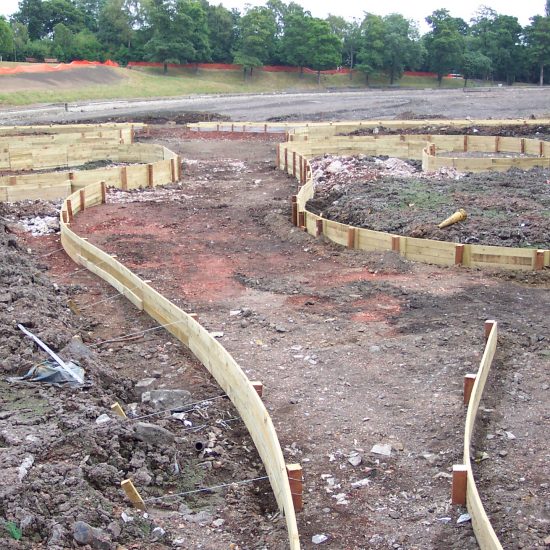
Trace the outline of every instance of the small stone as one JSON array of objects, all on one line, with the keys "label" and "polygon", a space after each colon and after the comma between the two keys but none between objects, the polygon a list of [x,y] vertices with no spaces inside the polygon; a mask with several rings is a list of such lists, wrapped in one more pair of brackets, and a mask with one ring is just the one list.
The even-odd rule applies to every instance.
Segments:
[{"label": "small stone", "polygon": [[393,447],[389,444],[377,444],[372,447],[371,452],[371,453],[389,457],[391,456],[392,448]]},{"label": "small stone", "polygon": [[470,521],[471,519],[470,515],[466,513],[459,516],[459,518],[457,520],[457,524],[462,524]]},{"label": "small stone", "polygon": [[512,432],[506,431],[505,434],[506,432],[507,439],[511,440],[515,440],[516,438],[516,437]]},{"label": "small stone", "polygon": [[353,466],[355,467],[360,465],[362,463],[362,459],[361,455],[357,454],[355,455],[353,455],[348,458],[348,462]]},{"label": "small stone", "polygon": [[189,391],[181,389],[154,389],[149,392],[150,400],[151,405],[160,410],[177,409],[182,408],[192,401],[191,394]]},{"label": "small stone", "polygon": [[506,457],[508,454],[509,453],[505,450],[500,450],[502,451],[498,451],[500,452],[498,453],[500,457]]},{"label": "small stone", "polygon": [[109,415],[104,413],[105,414],[102,414],[98,417],[96,419],[96,424],[101,425],[101,424],[105,424],[111,421],[111,419]]},{"label": "small stone", "polygon": [[125,512],[122,512],[121,514],[121,518],[125,524],[133,521],[135,517],[131,516]]},{"label": "small stone", "polygon": [[175,438],[174,434],[168,430],[150,423],[138,422],[135,428],[135,435],[136,439],[155,446],[167,446],[172,444]]},{"label": "small stone", "polygon": [[214,520],[212,523],[213,526],[217,528],[221,527],[225,522],[225,520],[221,518]]},{"label": "small stone", "polygon": [[401,513],[398,511],[390,511],[389,513],[389,517],[393,519],[400,519],[401,517]]},{"label": "small stone", "polygon": [[151,532],[151,534],[152,538],[157,539],[157,540],[163,538],[166,532],[162,527],[156,526]]},{"label": "small stone", "polygon": [[317,545],[325,542],[328,540],[328,536],[324,534],[317,534],[312,537],[312,543]]},{"label": "small stone", "polygon": [[439,472],[432,477],[435,479],[441,479],[439,478],[448,479],[452,479],[452,474],[451,474],[447,472]]},{"label": "small stone", "polygon": [[76,542],[81,545],[89,545],[95,550],[112,550],[113,546],[107,534],[100,529],[91,527],[90,525],[82,521],[77,521],[73,527],[73,537]]},{"label": "small stone", "polygon": [[122,530],[118,522],[114,521],[107,526],[107,530],[112,536],[115,540],[120,537]]},{"label": "small stone", "polygon": [[140,399],[145,391],[147,392],[155,388],[157,383],[157,378],[146,378],[139,381],[135,384],[134,388],[134,392],[137,398]]},{"label": "small stone", "polygon": [[360,488],[366,486],[370,483],[370,480],[367,478],[363,478],[363,479],[356,481],[351,484],[352,488]]},{"label": "small stone", "polygon": [[282,325],[276,325],[275,328],[276,332],[281,333],[286,333],[287,331],[287,329],[286,328],[281,326]]}]

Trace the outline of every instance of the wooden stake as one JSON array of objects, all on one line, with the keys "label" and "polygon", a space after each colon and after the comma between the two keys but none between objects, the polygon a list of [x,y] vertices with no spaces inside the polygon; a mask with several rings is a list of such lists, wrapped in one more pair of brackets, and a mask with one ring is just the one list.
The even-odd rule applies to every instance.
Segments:
[{"label": "wooden stake", "polygon": [[148,187],[153,188],[154,186],[154,175],[153,173],[154,167],[152,163],[150,163],[147,165],[148,173]]},{"label": "wooden stake", "polygon": [[321,219],[317,219],[316,222],[316,235],[319,236],[323,234],[323,220]]},{"label": "wooden stake", "polygon": [[146,509],[145,504],[143,500],[130,479],[127,479],[121,482],[121,486],[124,491],[126,495],[135,507],[143,511],[147,510]]},{"label": "wooden stake", "polygon": [[299,213],[298,211],[298,225],[300,229],[305,229],[305,213],[304,211],[300,211]]},{"label": "wooden stake", "polygon": [[484,326],[484,337],[486,342],[489,338],[489,337],[494,325],[496,324],[496,321],[492,320],[486,320]]},{"label": "wooden stake", "polygon": [[73,219],[73,212],[71,199],[67,199],[66,201],[68,217],[69,223],[72,223]]},{"label": "wooden stake", "polygon": [[303,511],[303,472],[300,464],[287,464],[286,467],[294,508],[296,512]]},{"label": "wooden stake", "polygon": [[127,182],[127,168],[128,167],[124,166],[121,169],[121,175],[120,173],[121,181],[121,186],[122,190],[127,191],[128,187]]},{"label": "wooden stake", "polygon": [[264,124],[264,133],[267,133],[267,124]]},{"label": "wooden stake", "polygon": [[10,176],[9,179],[9,185],[16,185],[17,183],[17,177],[15,176]]},{"label": "wooden stake", "polygon": [[85,189],[80,189],[79,193],[80,199],[80,210],[83,211],[84,211],[86,207],[85,194]]},{"label": "wooden stake", "polygon": [[173,157],[170,161],[171,181],[172,182],[173,182],[177,181],[176,176],[176,159],[174,158]]},{"label": "wooden stake", "polygon": [[457,244],[455,247],[455,265],[462,265],[463,261],[464,253],[464,244]]},{"label": "wooden stake", "polygon": [[292,203],[291,208],[292,206],[292,212],[291,216],[292,224],[295,226],[299,225],[298,224],[298,213],[297,196],[293,195],[291,199]]},{"label": "wooden stake", "polygon": [[68,222],[67,217],[67,213],[64,209],[62,212],[62,219],[65,224],[69,223]]},{"label": "wooden stake", "polygon": [[277,169],[280,169],[281,157],[281,150],[280,152],[281,145],[279,144],[277,144],[277,150],[276,165]]},{"label": "wooden stake", "polygon": [[500,138],[501,137],[497,136],[495,138],[495,152],[497,153],[501,152],[499,151],[500,147]]},{"label": "wooden stake", "polygon": [[539,141],[539,156],[542,157],[544,156],[544,143],[541,139],[541,141]]},{"label": "wooden stake", "polygon": [[464,135],[464,140],[463,138],[464,143],[463,144],[463,148],[464,152],[467,152],[468,150],[468,135]]},{"label": "wooden stake", "polygon": [[520,143],[520,150],[521,154],[525,154],[525,148],[526,144],[525,142],[525,138],[521,138]]},{"label": "wooden stake", "polygon": [[354,227],[350,227],[348,228],[347,241],[347,247],[351,249],[355,249],[355,241],[356,231]]},{"label": "wooden stake", "polygon": [[257,393],[260,398],[263,396],[263,385],[261,381],[251,381],[252,386],[253,386]]},{"label": "wooden stake", "polygon": [[288,172],[288,151],[287,147],[285,147],[284,158],[284,166],[285,172],[289,173]]},{"label": "wooden stake", "polygon": [[296,151],[293,151],[293,177],[296,178]]},{"label": "wooden stake", "polygon": [[534,269],[537,270],[543,270],[544,268],[544,259],[545,251],[543,250],[536,250],[535,257],[535,262]]},{"label": "wooden stake", "polygon": [[467,467],[464,465],[453,465],[452,489],[451,500],[452,505],[460,505],[464,506],[466,503],[467,481]]},{"label": "wooden stake", "polygon": [[127,418],[127,416],[120,404],[116,401],[112,406],[111,404],[111,409],[113,413],[122,418]]},{"label": "wooden stake", "polygon": [[103,181],[100,182],[101,192],[101,203],[104,204],[106,203],[106,183]]},{"label": "wooden stake", "polygon": [[466,374],[464,377],[464,382],[463,397],[464,405],[468,405],[469,403],[472,391],[476,378],[476,374]]},{"label": "wooden stake", "polygon": [[392,251],[398,252],[399,254],[400,250],[400,237],[398,236],[392,236]]}]

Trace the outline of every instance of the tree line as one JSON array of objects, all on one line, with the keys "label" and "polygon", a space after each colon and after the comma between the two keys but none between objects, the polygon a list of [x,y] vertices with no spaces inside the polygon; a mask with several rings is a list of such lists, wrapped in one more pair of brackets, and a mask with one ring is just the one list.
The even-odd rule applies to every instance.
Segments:
[{"label": "tree line", "polygon": [[55,58],[65,62],[75,59],[105,60],[113,59],[123,64],[129,61],[150,61],[182,64],[200,62],[233,63],[243,66],[245,76],[261,65],[284,65],[310,68],[319,71],[343,66],[363,72],[368,83],[370,76],[385,74],[392,84],[407,70],[421,70],[437,73],[440,84],[445,74],[460,73],[467,79],[491,79],[511,84],[517,81],[544,83],[550,80],[544,69],[550,65],[550,0],[546,0],[544,14],[532,16],[529,25],[522,27],[516,17],[501,14],[488,7],[481,7],[470,22],[452,16],[447,9],[438,9],[425,18],[430,30],[421,36],[415,23],[396,13],[384,16],[364,12],[362,19],[348,20],[331,14],[325,19],[315,18],[298,3],[268,0],[264,6],[246,8],[243,13],[201,0],[20,0],[17,11],[7,20],[0,16],[0,54],[4,60],[14,60]]}]

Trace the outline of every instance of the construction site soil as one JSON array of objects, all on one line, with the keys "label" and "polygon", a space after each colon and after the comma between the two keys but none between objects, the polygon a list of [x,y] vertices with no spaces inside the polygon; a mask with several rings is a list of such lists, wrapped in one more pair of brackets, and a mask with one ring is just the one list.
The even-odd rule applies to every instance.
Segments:
[{"label": "construction site soil", "polygon": [[[242,366],[249,378],[264,382],[264,400],[278,432],[287,462],[301,462],[305,478],[304,511],[297,515],[303,548],[314,548],[313,536],[326,535],[322,546],[338,549],[476,549],[470,522],[456,523],[464,508],[450,506],[451,465],[461,462],[465,413],[462,395],[463,375],[477,370],[484,346],[482,325],[487,318],[499,321],[499,348],[480,411],[475,440],[475,472],[483,502],[504,548],[544,548],[550,519],[548,443],[549,273],[503,273],[415,264],[392,253],[367,253],[343,249],[291,226],[289,200],[297,182],[274,168],[276,135],[194,134],[173,126],[153,128],[146,141],[163,144],[184,158],[183,180],[168,187],[129,192],[110,191],[106,205],[78,214],[72,229],[117,258],[186,311],[194,311]],[[22,230],[26,218],[54,213],[56,206],[31,202],[1,206],[0,298],[2,379],[0,383],[0,454],[4,468],[0,486],[1,548],[76,548],[83,539],[94,548],[131,548],[280,549],[287,547],[286,532],[267,481],[235,485],[265,475],[249,437],[227,400],[219,398],[185,410],[178,418],[168,414],[125,420],[112,416],[109,406],[116,401],[139,416],[155,412],[154,402],[141,402],[136,382],[150,377],[149,388],[187,390],[189,403],[220,396],[220,388],[181,345],[123,299],[114,290],[65,256],[56,233],[35,237]],[[21,322],[66,359],[78,360],[86,370],[87,385],[79,389],[6,381],[6,376],[20,375],[46,357],[16,327]],[[516,207],[535,201],[536,174],[491,176],[490,181],[530,185]],[[146,515],[132,508],[120,489],[120,481],[130,476],[149,506]],[[148,499],[228,483],[224,489],[152,501]],[[392,446],[388,456],[373,451],[378,443]],[[486,184],[493,198],[511,187],[499,183],[498,192]],[[388,185],[398,194],[403,188],[394,177]],[[433,224],[448,207],[443,205],[429,221]],[[208,452],[194,450],[197,442],[207,443]],[[478,178],[457,180],[453,184],[478,182]],[[97,424],[104,412],[111,420]]]}]

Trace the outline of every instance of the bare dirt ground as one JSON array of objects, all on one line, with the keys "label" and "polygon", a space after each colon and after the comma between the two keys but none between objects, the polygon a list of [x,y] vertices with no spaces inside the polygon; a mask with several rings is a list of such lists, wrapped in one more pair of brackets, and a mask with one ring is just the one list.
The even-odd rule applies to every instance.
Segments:
[{"label": "bare dirt ground", "polygon": [[63,105],[42,105],[17,108],[0,109],[0,122],[4,124],[25,124],[74,122],[84,119],[102,120],[114,117],[141,114],[162,116],[165,111],[175,112],[198,111],[221,114],[236,121],[301,120],[325,121],[332,120],[390,119],[399,118],[400,113],[414,113],[414,117],[457,118],[485,118],[490,116],[501,118],[535,117],[539,118],[550,117],[550,87],[502,87],[467,93],[460,90],[381,90],[371,89],[355,91],[304,93],[218,95],[199,95],[184,97],[141,100],[91,101],[69,103],[69,111],[65,112]]},{"label": "bare dirt ground", "polygon": [[[209,140],[171,128],[156,130],[152,138],[188,158],[182,184],[153,191],[109,194],[108,205],[79,214],[75,230],[111,253],[181,306],[196,312],[208,329],[225,333],[221,341],[252,378],[265,382],[266,405],[272,414],[287,460],[303,464],[306,482],[305,509],[298,517],[303,546],[310,549],[312,535],[326,534],[325,546],[335,548],[476,548],[470,525],[455,523],[463,510],[449,505],[451,466],[460,462],[465,412],[462,402],[462,376],[477,369],[483,348],[482,327],[488,317],[500,321],[500,344],[475,441],[481,494],[499,537],[506,548],[542,548],[549,527],[548,444],[548,281],[544,275],[491,273],[411,264],[392,254],[368,254],[345,250],[306,235],[289,225],[289,199],[297,183],[274,169],[275,138],[236,140],[214,135]],[[162,419],[155,423],[176,433],[175,444],[157,451],[136,440],[134,431],[115,421],[108,424],[108,438],[95,439],[96,445],[76,443],[71,456],[55,436],[50,443],[58,454],[36,453],[36,466],[29,472],[29,496],[56,503],[67,499],[43,486],[65,475],[50,464],[58,456],[76,481],[75,498],[104,498],[114,507],[103,514],[74,505],[72,510],[45,514],[42,542],[56,521],[64,530],[60,539],[71,548],[71,527],[79,517],[102,529],[113,540],[153,547],[151,529],[159,523],[168,533],[157,548],[174,547],[183,535],[189,537],[187,547],[225,548],[233,541],[243,548],[284,548],[285,534],[280,521],[271,521],[275,506],[264,484],[257,497],[253,487],[203,498],[198,505],[179,498],[163,522],[153,511],[144,528],[130,528],[119,518],[125,503],[116,486],[121,471],[134,475],[142,467],[153,480],[140,486],[146,498],[175,487],[170,468],[175,451],[191,462],[190,440],[174,420]],[[87,418],[84,443],[96,433],[95,419],[115,398],[126,404],[134,399],[132,384],[154,372],[164,386],[189,389],[194,398],[210,397],[219,391],[190,357],[165,336],[152,331],[146,339],[98,347],[100,367],[113,374],[115,383],[90,398],[63,396],[58,389],[37,389],[54,403],[46,427],[75,407],[70,428],[80,427],[79,415]],[[69,294],[80,314],[75,319],[66,308],[68,297],[62,293],[46,332],[40,314],[34,324],[43,338],[60,350],[74,333],[83,334],[88,347],[107,338],[153,326],[121,299],[99,303],[114,292],[74,265],[61,252],[37,258],[44,274],[61,284],[70,281]],[[225,451],[223,472],[197,480],[199,485],[262,475],[253,452],[248,463],[236,444]],[[19,371],[30,346],[16,336],[12,321],[3,346],[14,346],[8,368]],[[22,234],[23,247],[32,247],[35,257],[56,250],[55,236],[34,238]],[[205,527],[184,519],[178,508],[182,503],[211,513]],[[5,319],[20,318],[32,305],[13,294]],[[2,512],[13,519],[17,505],[29,514],[32,507],[9,494]],[[391,444],[390,457],[371,452],[376,444]],[[88,475],[88,467],[98,471],[101,484]],[[16,471],[25,455],[19,454],[12,464]],[[215,410],[211,415],[217,419],[231,411]],[[9,395],[18,396],[19,387],[9,386]],[[100,450],[107,439],[110,457]],[[213,526],[213,517],[224,519],[223,525]],[[42,357],[35,353],[25,364]],[[189,471],[201,471],[194,462]]]}]

